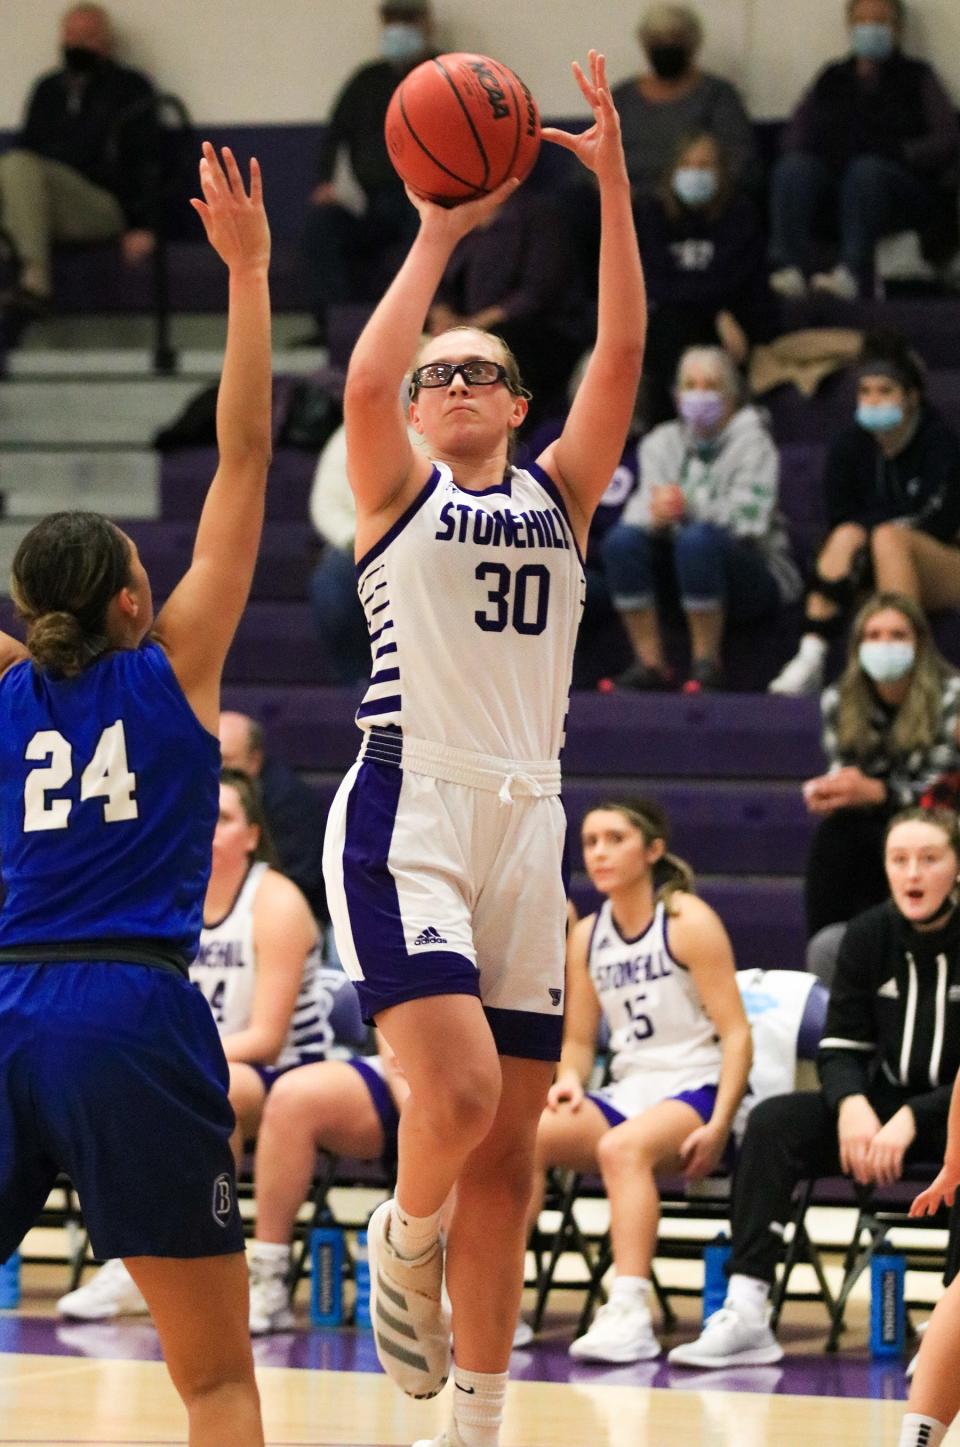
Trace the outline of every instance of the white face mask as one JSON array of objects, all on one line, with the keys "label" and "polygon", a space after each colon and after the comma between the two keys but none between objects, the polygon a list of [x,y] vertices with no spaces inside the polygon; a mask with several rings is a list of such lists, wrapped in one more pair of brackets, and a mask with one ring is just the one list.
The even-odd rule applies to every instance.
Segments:
[{"label": "white face mask", "polygon": [[416,59],[425,53],[424,36],[419,26],[400,21],[393,21],[384,24],[381,34],[381,53],[383,58],[394,63],[404,63]]},{"label": "white face mask", "polygon": [[880,641],[863,641],[859,648],[858,656],[862,668],[875,683],[886,683],[898,681],[906,676],[913,667],[915,659],[915,649],[912,643],[902,640]]}]

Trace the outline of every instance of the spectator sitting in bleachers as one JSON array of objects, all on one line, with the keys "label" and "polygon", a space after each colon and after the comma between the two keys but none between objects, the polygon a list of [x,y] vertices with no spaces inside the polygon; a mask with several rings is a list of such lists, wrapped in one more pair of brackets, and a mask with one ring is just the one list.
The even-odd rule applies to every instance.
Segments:
[{"label": "spectator sitting in bleachers", "polygon": [[880,591],[902,593],[929,611],[960,605],[960,439],[927,400],[923,362],[896,332],[876,332],[866,336],[859,366],[856,421],[832,441],[824,469],[824,505],[829,531],[817,559],[815,576],[807,596],[804,631],[799,650],[770,685],[770,692],[793,695],[817,692],[822,686],[829,642],[840,635],[858,592],[873,585]]},{"label": "spectator sitting in bleachers", "polygon": [[808,937],[814,937],[827,926],[848,919],[886,897],[882,841],[890,815],[916,803],[940,776],[960,769],[960,678],[936,649],[925,616],[912,601],[897,594],[883,593],[871,597],[859,613],[852,629],[847,664],[838,684],[827,689],[822,696],[823,744],[828,770],[802,786],[808,810],[820,818],[807,865],[805,888]]},{"label": "spectator sitting in bleachers", "polygon": [[547,197],[525,187],[512,195],[485,221],[462,238],[450,260],[428,316],[428,331],[434,336],[459,325],[497,332],[516,356],[526,386],[532,395],[524,429],[531,433],[539,422],[565,409],[567,386],[574,366],[592,333],[585,323],[585,297],[579,288],[568,238],[558,210]]},{"label": "spectator sitting in bleachers", "polygon": [[[724,1157],[733,1121],[746,1088],[752,1059],[751,1035],[737,986],[732,948],[719,916],[693,893],[690,867],[667,851],[668,822],[659,807],[644,800],[623,799],[600,804],[586,814],[582,827],[583,861],[594,885],[607,898],[599,911],[578,922],[569,937],[566,975],[567,1005],[561,1061],[538,1130],[535,1154],[538,1178],[529,1220],[534,1226],[543,1201],[543,1173],[551,1165],[587,1172],[600,1168],[609,1199],[616,1275],[609,1301],[586,1334],[573,1343],[569,1353],[577,1360],[627,1362],[653,1358],[660,1352],[649,1309],[650,1278],[659,1225],[657,1174],[683,1174],[691,1181],[707,1176]],[[590,1091],[601,1017],[609,1027],[612,1084]]]},{"label": "spectator sitting in bleachers", "polygon": [[319,922],[328,929],[329,922],[322,868],[322,846],[325,827],[325,813],[315,792],[283,761],[267,752],[264,728],[255,720],[239,712],[225,711],[220,714],[219,733],[223,765],[246,774],[257,781],[261,794],[267,827],[283,871],[301,890]]},{"label": "spectator sitting in bleachers", "polygon": [[625,688],[650,689],[670,687],[656,609],[657,595],[673,588],[673,567],[691,634],[692,668],[687,691],[718,688],[722,684],[721,644],[726,621],[753,621],[773,613],[800,594],[801,582],[778,509],[779,456],[768,429],[765,413],[742,401],[742,381],[728,354],[722,348],[692,348],[682,356],[677,376],[676,399],[679,420],[656,427],[640,443],[640,488],[627,503],[622,520],[606,535],[604,555],[611,592],[637,657],[616,682]]},{"label": "spectator sitting in bleachers", "polygon": [[148,172],[156,156],[157,134],[151,103],[155,92],[147,77],[114,61],[115,38],[108,12],[99,4],[83,3],[72,6],[62,18],[60,34],[64,66],[39,78],[28,100],[23,126],[11,150],[0,157],[0,224],[11,239],[20,262],[18,285],[2,301],[6,341],[15,342],[26,324],[47,314],[52,304],[51,249],[56,242],[96,242],[120,238],[124,259],[133,265],[150,253],[155,242],[149,224]]},{"label": "spectator sitting in bleachers", "polygon": [[884,235],[903,230],[925,228],[956,207],[956,175],[960,149],[960,133],[952,103],[931,65],[903,54],[900,47],[904,17],[904,0],[846,0],[852,54],[825,67],[802,98],[784,137],[784,153],[774,170],[771,203],[771,285],[784,296],[803,296],[814,264],[817,227],[831,216],[839,235],[838,264],[830,271],[813,274],[811,286],[846,299],[874,293],[874,247]]},{"label": "spectator sitting in bleachers", "polygon": [[644,419],[648,429],[673,416],[672,386],[681,354],[692,345],[722,344],[738,367],[745,368],[753,342],[769,340],[775,328],[775,308],[766,277],[766,242],[753,201],[732,178],[725,148],[707,131],[684,137],[657,191],[640,199],[634,208],[649,300],[651,304],[644,364]]},{"label": "spectator sitting in bleachers", "polygon": [[366,1161],[382,1158],[389,1177],[395,1174],[399,1111],[408,1089],[393,1053],[378,1034],[378,1055],[319,1063],[288,1074],[269,1095],[257,1141],[255,1162],[256,1220],[255,1239],[248,1253],[250,1272],[250,1328],[253,1336],[290,1329],[294,1319],[290,1304],[291,1245],[297,1213],[308,1196],[319,1150]]},{"label": "spectator sitting in bleachers", "polygon": [[701,70],[696,59],[704,37],[700,16],[688,5],[659,3],[649,6],[642,17],[636,34],[650,66],[650,72],[628,78],[613,88],[613,97],[620,115],[628,173],[636,200],[655,190],[671,165],[682,137],[705,132],[714,136],[726,152],[733,181],[755,187],[760,178],[752,128],[739,93],[729,81]]},{"label": "spectator sitting in bleachers", "polygon": [[[210,1003],[230,1070],[229,1101],[237,1118],[230,1144],[239,1167],[246,1142],[256,1137],[264,1105],[274,1084],[287,1073],[324,1060],[338,1036],[355,1042],[364,1036],[357,997],[348,978],[339,971],[321,970],[318,927],[300,890],[273,867],[274,856],[257,787],[247,775],[228,769],[221,773],[219,812],[213,839],[211,872],[204,903],[204,921],[197,958],[190,967],[190,978]],[[145,1302],[121,1260],[113,1260],[83,1286],[61,1298],[57,1307],[63,1315],[92,1320],[148,1310]]]},{"label": "spectator sitting in bleachers", "polygon": [[887,831],[884,856],[891,898],[853,919],[845,933],[818,1058],[820,1091],[793,1092],[760,1101],[751,1112],[735,1171],[728,1295],[724,1307],[709,1317],[700,1338],[669,1353],[670,1364],[706,1368],[775,1363],[784,1355],[770,1328],[769,1298],[794,1189],[799,1179],[847,1174],[860,1185],[888,1185],[901,1179],[906,1162],[942,1160],[952,1082],[960,1065],[960,914],[957,907],[960,836],[955,813],[911,809],[894,816]]},{"label": "spectator sitting in bleachers", "polygon": [[[429,0],[382,0],[378,8],[381,22],[381,59],[362,66],[345,82],[326,125],[317,168],[317,183],[311,193],[303,244],[308,280],[310,304],[317,330],[312,342],[326,343],[329,305],[359,300],[363,295],[363,284],[357,273],[358,260],[368,264],[393,252],[398,266],[416,231],[417,216],[404,194],[403,185],[389,158],[383,130],[390,98],[403,76],[431,54],[432,18]],[[338,159],[345,149],[353,176],[364,196],[364,211],[358,216],[343,203],[334,180]]]}]

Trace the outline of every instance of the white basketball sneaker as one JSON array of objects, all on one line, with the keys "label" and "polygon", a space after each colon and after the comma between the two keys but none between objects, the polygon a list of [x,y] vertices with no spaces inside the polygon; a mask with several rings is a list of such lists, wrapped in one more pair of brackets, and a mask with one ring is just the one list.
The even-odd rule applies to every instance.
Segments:
[{"label": "white basketball sneaker", "polygon": [[597,1362],[628,1363],[652,1359],[660,1355],[661,1347],[653,1331],[651,1315],[645,1302],[614,1298],[600,1308],[589,1330],[570,1345],[569,1354],[574,1360]]},{"label": "white basketball sneaker", "polygon": [[439,1239],[420,1257],[408,1261],[399,1256],[389,1241],[388,1230],[393,1203],[389,1200],[376,1209],[370,1219],[367,1232],[370,1273],[370,1307],[378,1358],[385,1372],[408,1395],[421,1399],[437,1396],[448,1379],[451,1364],[450,1315],[442,1300],[443,1250]]},{"label": "white basketball sneaker", "polygon": [[796,655],[786,664],[768,686],[768,692],[786,696],[804,696],[821,692],[823,688],[827,648],[821,639],[805,635]]},{"label": "white basketball sneaker", "polygon": [[60,1314],[72,1318],[89,1321],[108,1320],[119,1316],[149,1314],[149,1307],[120,1258],[107,1261],[86,1284],[66,1294],[57,1301],[57,1309]]},{"label": "white basketball sneaker", "polygon": [[265,1260],[258,1256],[255,1245],[251,1247],[248,1258],[250,1277],[249,1327],[252,1337],[292,1329],[295,1319],[290,1304],[290,1291],[288,1279],[289,1265],[289,1256]]},{"label": "white basketball sneaker", "polygon": [[772,1364],[782,1360],[784,1353],[769,1326],[770,1314],[768,1307],[757,1321],[750,1321],[728,1303],[709,1317],[699,1338],[691,1343],[679,1346],[670,1351],[667,1358],[669,1364],[707,1368]]}]

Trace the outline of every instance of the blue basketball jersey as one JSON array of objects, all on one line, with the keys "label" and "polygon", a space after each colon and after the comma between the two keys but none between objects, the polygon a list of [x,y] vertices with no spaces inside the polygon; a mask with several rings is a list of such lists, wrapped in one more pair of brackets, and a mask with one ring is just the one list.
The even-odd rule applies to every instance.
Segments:
[{"label": "blue basketball jersey", "polygon": [[0,913],[0,949],[37,959],[48,946],[58,957],[97,957],[97,947],[142,944],[187,965],[197,952],[219,795],[220,744],[197,720],[161,647],[150,642],[139,649],[108,653],[75,678],[51,677],[28,661],[13,666],[0,680],[0,849],[7,895]]}]

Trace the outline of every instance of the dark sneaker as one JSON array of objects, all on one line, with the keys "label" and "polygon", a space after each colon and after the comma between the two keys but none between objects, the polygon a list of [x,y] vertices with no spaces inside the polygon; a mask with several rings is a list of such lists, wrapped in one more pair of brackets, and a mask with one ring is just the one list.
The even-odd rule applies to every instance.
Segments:
[{"label": "dark sneaker", "polygon": [[712,691],[717,691],[723,688],[723,677],[721,668],[716,661],[709,659],[700,659],[693,662],[690,678],[683,685],[683,692],[687,694],[693,694]]},{"label": "dark sneaker", "polygon": [[641,660],[637,660],[612,681],[615,688],[620,689],[642,691],[663,691],[673,688],[673,679],[670,671],[652,667]]}]

